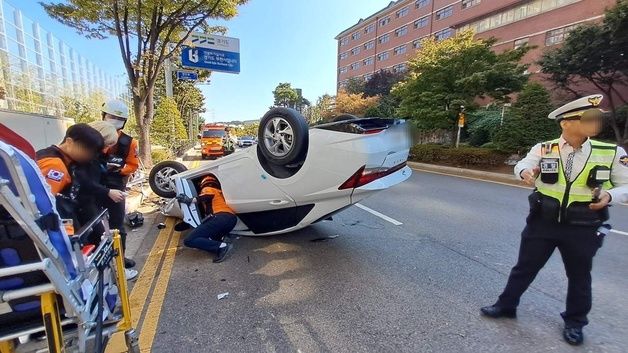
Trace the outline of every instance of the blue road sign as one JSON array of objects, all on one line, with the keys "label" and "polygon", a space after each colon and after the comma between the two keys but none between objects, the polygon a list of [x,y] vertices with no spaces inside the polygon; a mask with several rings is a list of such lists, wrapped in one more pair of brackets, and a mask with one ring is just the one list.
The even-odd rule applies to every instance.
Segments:
[{"label": "blue road sign", "polygon": [[182,51],[182,56],[181,60],[183,67],[190,68],[202,69],[220,72],[231,73],[240,73],[240,56],[239,52],[234,52],[202,47],[184,47]]},{"label": "blue road sign", "polygon": [[198,75],[195,71],[185,70],[178,70],[176,71],[177,79],[180,80],[190,81],[194,81],[198,80]]}]

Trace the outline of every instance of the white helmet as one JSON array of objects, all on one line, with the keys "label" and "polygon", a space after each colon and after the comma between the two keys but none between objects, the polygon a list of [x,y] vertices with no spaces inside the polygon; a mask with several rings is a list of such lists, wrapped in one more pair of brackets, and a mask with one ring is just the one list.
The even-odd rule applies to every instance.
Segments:
[{"label": "white helmet", "polygon": [[122,100],[113,99],[103,103],[101,110],[102,112],[127,120],[129,116],[129,111],[127,106]]}]

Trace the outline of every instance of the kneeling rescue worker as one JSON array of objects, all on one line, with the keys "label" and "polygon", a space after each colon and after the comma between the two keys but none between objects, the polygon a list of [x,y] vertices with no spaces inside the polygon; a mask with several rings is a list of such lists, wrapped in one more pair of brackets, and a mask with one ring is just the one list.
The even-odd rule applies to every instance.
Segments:
[{"label": "kneeling rescue worker", "polygon": [[218,263],[223,261],[231,250],[233,245],[225,239],[235,226],[237,222],[237,218],[234,211],[228,206],[223,195],[219,181],[212,175],[208,175],[202,179],[200,186],[201,192],[197,198],[191,199],[183,194],[176,197],[178,201],[184,203],[197,203],[201,207],[205,217],[200,225],[189,233],[184,240],[184,245],[188,247],[204,250],[211,253],[216,253],[213,263]]},{"label": "kneeling rescue worker", "polygon": [[521,239],[518,262],[511,271],[506,287],[495,304],[481,309],[483,315],[494,318],[514,318],[520,298],[557,247],[560,252],[568,280],[568,288],[565,311],[561,315],[564,321],[563,337],[570,345],[581,345],[584,339],[583,327],[588,324],[587,316],[592,306],[591,283],[592,260],[610,229],[606,223],[609,218],[608,205],[628,202],[628,157],[624,149],[615,145],[588,139],[601,131],[603,112],[599,108],[603,95],[591,95],[566,104],[550,114],[549,118],[558,121],[562,130],[561,138],[537,144],[515,168],[515,174],[528,184],[536,187],[529,197],[530,211]]}]

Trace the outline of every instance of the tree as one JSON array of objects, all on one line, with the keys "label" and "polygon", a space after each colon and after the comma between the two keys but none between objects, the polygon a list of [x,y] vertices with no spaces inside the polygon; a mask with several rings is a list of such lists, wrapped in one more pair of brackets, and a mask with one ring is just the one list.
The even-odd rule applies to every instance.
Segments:
[{"label": "tree", "polygon": [[495,134],[494,143],[500,150],[517,152],[521,153],[530,148],[538,142],[551,140],[559,136],[560,130],[555,121],[548,119],[548,115],[553,109],[549,92],[541,85],[537,83],[530,83],[525,86],[511,110],[511,114],[508,114],[505,118],[504,123]]},{"label": "tree", "polygon": [[403,75],[398,73],[394,73],[388,70],[380,70],[374,74],[371,78],[364,83],[363,91],[364,95],[369,97],[378,96],[385,96],[389,95],[394,85],[399,82],[403,79]]},{"label": "tree", "polygon": [[[611,113],[610,123],[613,130],[618,144],[628,146],[628,123],[617,120],[617,109],[618,103],[628,104],[628,96],[618,88],[628,86],[628,0],[619,0],[614,8],[607,10],[603,23],[583,25],[573,29],[561,47],[545,52],[539,62],[543,73],[547,74],[557,87],[572,93],[575,98],[586,94],[577,88],[584,82],[594,86],[603,93],[608,100]],[[623,122],[623,132],[621,127]]]},{"label": "tree", "polygon": [[376,117],[389,118],[397,116],[397,109],[399,105],[399,102],[397,98],[390,95],[385,95],[380,97],[378,104],[374,106],[367,109],[364,115],[366,117]]},{"label": "tree", "polygon": [[296,90],[292,88],[290,83],[279,83],[275,90],[273,91],[274,99],[274,105],[276,106],[289,107],[293,108],[296,104],[299,96]]},{"label": "tree", "polygon": [[79,99],[69,96],[62,96],[61,99],[64,110],[64,116],[72,119],[77,123],[88,123],[101,118],[101,106],[107,99],[105,94],[99,91],[89,92],[88,96],[77,98]]},{"label": "tree", "polygon": [[181,115],[173,98],[163,97],[158,104],[156,109],[154,118],[152,122],[152,132],[151,137],[153,138],[154,142],[168,148],[173,152],[181,146],[182,142],[186,141],[188,137]]},{"label": "tree", "polygon": [[316,104],[309,109],[306,117],[309,123],[312,124],[331,118],[334,114],[335,98],[328,94],[324,94],[317,99]]},{"label": "tree", "polygon": [[198,30],[210,33],[223,29],[209,26],[208,21],[214,19],[230,19],[237,15],[237,6],[244,4],[248,0],[172,0],[168,1],[156,0],[115,0],[111,1],[91,0],[68,0],[62,3],[40,2],[48,14],[62,23],[71,27],[87,37],[100,39],[112,36],[117,38],[125,68],[130,82],[134,114],[139,130],[140,156],[145,164],[152,164],[150,150],[150,132],[153,119],[153,106],[155,82],[160,73],[165,61],[175,55],[193,31]]},{"label": "tree", "polygon": [[368,97],[364,98],[361,94],[351,94],[342,90],[338,92],[336,99],[335,114],[350,114],[360,116],[364,116],[364,115],[368,109],[376,106],[379,100],[379,97]]},{"label": "tree", "polygon": [[527,46],[497,54],[490,49],[496,40],[475,40],[472,31],[464,31],[446,40],[438,41],[434,38],[423,40],[421,50],[409,60],[409,72],[407,78],[393,87],[393,94],[401,101],[398,113],[402,116],[415,119],[418,127],[423,130],[453,129],[461,105],[471,106],[476,98],[487,96],[496,99],[504,99],[509,94],[520,90],[528,78],[525,73],[527,66],[519,64],[519,61],[528,50]]},{"label": "tree", "polygon": [[360,77],[351,77],[353,78],[349,78],[343,88],[347,93],[354,94],[363,94],[365,89],[365,80]]}]

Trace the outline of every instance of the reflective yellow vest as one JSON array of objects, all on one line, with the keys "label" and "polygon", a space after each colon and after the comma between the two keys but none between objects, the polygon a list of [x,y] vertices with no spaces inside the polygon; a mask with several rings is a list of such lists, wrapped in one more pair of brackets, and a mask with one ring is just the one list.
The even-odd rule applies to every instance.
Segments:
[{"label": "reflective yellow vest", "polygon": [[[560,162],[558,173],[558,180],[555,184],[544,183],[539,176],[535,183],[537,191],[543,195],[557,200],[563,211],[575,202],[589,204],[592,200],[592,188],[587,185],[587,181],[592,169],[598,166],[603,166],[611,169],[615,156],[617,147],[616,145],[590,140],[591,146],[591,153],[583,169],[573,182],[568,182],[565,177],[563,161],[560,157],[559,139],[543,143],[544,149],[543,158],[558,158]],[[613,186],[610,180],[601,185],[603,189],[609,189]]]}]

